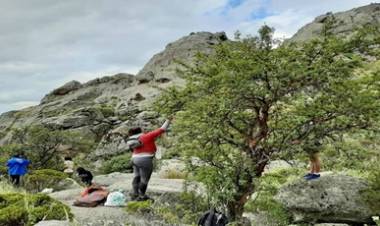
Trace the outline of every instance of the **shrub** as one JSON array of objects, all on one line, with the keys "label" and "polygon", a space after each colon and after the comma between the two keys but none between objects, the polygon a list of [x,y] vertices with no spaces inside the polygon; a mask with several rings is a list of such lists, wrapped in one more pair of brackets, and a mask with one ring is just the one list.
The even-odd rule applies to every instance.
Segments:
[{"label": "shrub", "polygon": [[0,194],[4,194],[20,192],[24,192],[25,191],[21,188],[17,188],[11,185],[7,180],[2,180],[4,181],[0,181]]},{"label": "shrub", "polygon": [[152,210],[152,201],[148,200],[147,201],[137,202],[128,202],[127,206],[126,207],[127,212],[132,213],[136,213],[143,214],[150,213]]},{"label": "shrub", "polygon": [[132,171],[132,167],[131,158],[132,154],[131,153],[127,153],[122,155],[116,156],[107,161],[104,162],[101,168],[101,171],[106,174],[114,172],[130,172]]},{"label": "shrub", "polygon": [[156,200],[153,204],[151,201],[139,202],[129,202],[126,208],[127,212],[132,214],[136,213],[142,215],[147,219],[162,221],[169,225],[187,224],[195,225],[203,213],[208,210],[208,206],[204,198],[198,195],[193,192],[185,192],[180,194],[164,194],[156,199]]},{"label": "shrub", "polygon": [[113,107],[111,106],[109,106],[104,104],[100,106],[98,106],[98,108],[105,118],[111,117],[115,115],[115,112]]},{"label": "shrub", "polygon": [[59,202],[44,194],[32,194],[11,193],[9,194],[0,194],[0,225],[9,225],[16,226],[33,225],[42,220],[59,220],[72,219],[73,215],[70,213],[70,209],[65,205]]},{"label": "shrub", "polygon": [[364,200],[368,203],[372,210],[376,212],[380,212],[380,167],[376,164],[375,163],[370,171],[368,178],[369,184],[369,188],[365,191],[363,192],[363,196]]},{"label": "shrub", "polygon": [[26,181],[25,186],[27,190],[32,191],[37,191],[37,192],[41,191],[45,188],[55,188],[58,184],[61,181],[66,178],[68,178],[66,174],[62,172],[50,169],[44,169],[40,170],[36,170],[32,173],[26,176]]},{"label": "shrub", "polygon": [[289,169],[280,169],[270,173],[266,174],[262,177],[260,179],[257,185],[257,195],[254,199],[249,201],[245,206],[245,210],[249,212],[266,212],[268,215],[268,220],[275,225],[288,225],[290,217],[282,205],[274,199],[274,198],[278,191],[284,184],[288,183],[296,178],[299,178],[303,171],[303,170],[295,168]]},{"label": "shrub", "polygon": [[154,203],[153,207],[154,215],[164,221],[170,225],[175,225],[180,223],[191,224],[196,224],[198,220],[204,212],[208,210],[208,204],[205,200],[205,198],[198,195],[194,192],[184,192],[180,194],[176,194],[171,197],[164,196],[160,198],[162,199]]}]

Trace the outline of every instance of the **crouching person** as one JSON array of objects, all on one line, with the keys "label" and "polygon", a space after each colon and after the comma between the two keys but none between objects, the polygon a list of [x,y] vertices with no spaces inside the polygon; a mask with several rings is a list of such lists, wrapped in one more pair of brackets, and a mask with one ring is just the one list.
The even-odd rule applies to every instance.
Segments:
[{"label": "crouching person", "polygon": [[132,145],[133,150],[132,159],[134,175],[134,178],[132,182],[133,189],[133,193],[131,195],[131,200],[142,201],[150,199],[146,194],[146,192],[151,175],[153,171],[153,159],[157,150],[156,146],[155,141],[160,135],[166,132],[170,124],[170,120],[166,120],[162,127],[150,132],[144,133],[141,128],[134,128],[129,130],[129,137],[136,140],[141,144],[137,145]]},{"label": "crouching person", "polygon": [[77,170],[78,177],[79,177],[84,184],[88,187],[90,187],[92,184],[93,176],[91,172],[87,170],[82,167],[78,167]]}]

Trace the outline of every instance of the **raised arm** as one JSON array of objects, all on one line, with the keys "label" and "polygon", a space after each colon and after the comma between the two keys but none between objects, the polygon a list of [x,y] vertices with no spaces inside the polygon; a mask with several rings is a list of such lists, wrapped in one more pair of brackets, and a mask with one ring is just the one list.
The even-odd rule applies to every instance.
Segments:
[{"label": "raised arm", "polygon": [[148,138],[146,139],[154,139],[156,138],[165,132],[166,132],[170,124],[170,120],[166,120],[164,124],[159,128],[150,132],[146,133],[144,136]]}]

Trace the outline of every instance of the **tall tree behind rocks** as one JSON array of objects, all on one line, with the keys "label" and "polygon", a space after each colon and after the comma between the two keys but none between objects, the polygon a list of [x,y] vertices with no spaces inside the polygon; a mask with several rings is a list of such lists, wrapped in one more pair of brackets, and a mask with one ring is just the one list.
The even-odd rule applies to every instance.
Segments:
[{"label": "tall tree behind rocks", "polygon": [[[273,29],[265,25],[259,31],[260,36],[217,45],[215,55],[201,55],[194,67],[190,66],[184,71],[187,82],[185,88],[172,88],[163,94],[156,104],[161,113],[170,114],[177,112],[174,130],[178,140],[175,148],[187,158],[189,170],[193,173],[193,178],[203,183],[213,201],[226,208],[233,221],[242,217],[245,203],[255,191],[255,179],[261,176],[267,163],[280,155],[304,149],[308,144],[317,140],[325,142],[340,134],[355,133],[361,130],[369,129],[376,124],[379,114],[379,92],[377,84],[379,80],[379,72],[357,76],[356,72],[364,63],[362,56],[372,54],[371,46],[379,44],[377,29],[370,30],[375,34],[365,37],[366,32],[358,32],[350,39],[340,39],[325,31],[325,37],[300,44],[281,45],[273,49]],[[332,27],[324,27],[326,31]]]}]

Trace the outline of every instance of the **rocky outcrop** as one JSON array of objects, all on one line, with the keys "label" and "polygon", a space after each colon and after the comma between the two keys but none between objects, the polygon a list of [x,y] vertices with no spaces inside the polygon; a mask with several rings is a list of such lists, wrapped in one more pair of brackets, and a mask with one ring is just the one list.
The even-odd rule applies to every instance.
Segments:
[{"label": "rocky outcrop", "polygon": [[204,32],[196,32],[198,33],[193,33],[167,45],[165,50],[155,55],[136,76],[140,83],[145,83],[153,81],[160,83],[167,83],[173,80],[178,83],[181,83],[181,79],[177,76],[177,69],[181,68],[178,63],[179,62],[187,64],[191,64],[195,55],[199,52],[209,54],[213,51],[212,45],[213,46],[222,42],[228,40],[226,34],[223,32],[216,33]]},{"label": "rocky outcrop", "polygon": [[339,35],[347,35],[351,34],[354,29],[366,25],[371,24],[380,27],[380,3],[372,3],[372,4],[365,6],[353,9],[348,11],[336,13],[335,14],[329,13],[322,15],[318,17],[312,22],[306,25],[299,30],[290,40],[291,41],[299,42],[306,41],[317,37],[321,35],[323,26],[326,21],[327,17],[334,16],[337,22],[334,26],[332,30],[333,33]]},{"label": "rocky outcrop", "polygon": [[300,180],[281,188],[276,198],[292,214],[294,222],[309,222],[314,223],[318,222],[333,223],[342,223],[357,224],[372,223],[371,216],[377,215],[364,200],[361,195],[364,190],[368,188],[367,184],[364,180],[344,175],[332,175],[324,175],[319,179],[310,181]]},{"label": "rocky outcrop", "polygon": [[76,81],[69,82],[51,92],[42,99],[40,105],[17,111],[1,114],[0,119],[0,145],[10,143],[12,139],[12,129],[32,125],[41,124],[53,129],[75,131],[100,143],[96,151],[96,156],[102,156],[120,151],[119,145],[120,137],[109,135],[115,132],[127,132],[130,126],[139,126],[150,129],[162,121],[157,114],[150,110],[151,103],[160,93],[162,88],[175,84],[182,85],[183,81],[177,74],[178,61],[190,64],[194,59],[194,55],[199,52],[208,54],[213,51],[213,46],[227,39],[224,33],[198,32],[182,38],[168,45],[165,50],[154,56],[136,76],[124,73],[98,78],[82,84]]}]

